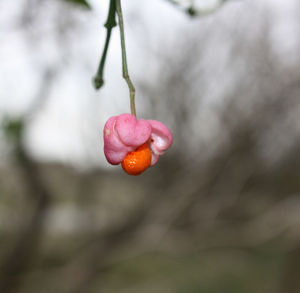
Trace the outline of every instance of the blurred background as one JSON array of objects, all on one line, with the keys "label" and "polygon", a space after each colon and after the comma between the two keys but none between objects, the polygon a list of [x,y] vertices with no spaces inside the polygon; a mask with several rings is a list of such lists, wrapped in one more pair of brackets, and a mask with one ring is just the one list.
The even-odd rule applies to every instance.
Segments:
[{"label": "blurred background", "polygon": [[106,163],[103,152],[102,129],[107,118],[129,111],[128,89],[121,73],[121,56],[118,27],[114,29],[105,69],[105,86],[99,91],[95,91],[92,84],[104,43],[106,31],[103,25],[107,17],[108,1],[58,0],[1,0],[0,6],[0,293],[66,292],[147,293],[212,293],[217,292],[300,293],[300,21],[300,5],[298,0],[229,0],[213,1],[123,0],[123,4],[129,71],[137,90],[136,101],[138,117],[163,121],[173,132],[174,144],[157,165],[138,177],[130,177],[119,168]]}]

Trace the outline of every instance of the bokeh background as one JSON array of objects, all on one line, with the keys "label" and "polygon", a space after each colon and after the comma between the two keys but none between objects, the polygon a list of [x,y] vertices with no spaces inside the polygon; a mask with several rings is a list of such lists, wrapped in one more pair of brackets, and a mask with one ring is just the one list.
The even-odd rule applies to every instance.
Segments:
[{"label": "bokeh background", "polygon": [[138,177],[129,177],[120,168],[106,164],[103,152],[102,128],[108,117],[129,111],[128,89],[121,75],[121,56],[118,27],[114,29],[105,69],[105,86],[98,92],[92,88],[92,78],[96,71],[105,39],[104,25],[109,1],[57,0],[0,0],[0,7],[0,244],[0,292],[43,293],[103,292],[108,293],[212,293],[216,292],[300,293],[300,20],[300,5],[298,0],[243,0],[213,1],[123,0],[129,71],[137,90],[136,100],[138,117],[160,120],[169,126],[174,136],[174,144],[157,165]]}]

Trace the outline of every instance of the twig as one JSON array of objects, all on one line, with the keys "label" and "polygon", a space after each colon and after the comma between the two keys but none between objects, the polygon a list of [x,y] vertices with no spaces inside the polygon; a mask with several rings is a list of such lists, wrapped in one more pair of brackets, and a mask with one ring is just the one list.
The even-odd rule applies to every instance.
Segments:
[{"label": "twig", "polygon": [[107,30],[106,39],[102,55],[98,69],[98,70],[93,80],[94,85],[96,89],[100,89],[103,85],[104,84],[103,73],[105,63],[111,35],[112,29],[116,26],[115,13],[116,12],[115,5],[115,0],[110,0],[110,3],[109,10],[106,22],[104,25],[105,26]]}]

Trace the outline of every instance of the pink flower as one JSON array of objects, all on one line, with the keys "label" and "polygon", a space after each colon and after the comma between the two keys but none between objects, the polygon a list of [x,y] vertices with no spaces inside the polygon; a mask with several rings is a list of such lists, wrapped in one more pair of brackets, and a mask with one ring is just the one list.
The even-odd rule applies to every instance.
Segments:
[{"label": "pink flower", "polygon": [[120,164],[128,153],[133,151],[145,143],[147,143],[150,149],[152,157],[151,162],[151,166],[157,163],[159,157],[172,145],[172,135],[169,129],[161,122],[154,120],[147,120],[141,119],[137,120],[135,116],[131,114],[123,114],[111,117],[106,123],[103,130],[104,140],[104,153],[107,160],[110,164],[116,165]]}]

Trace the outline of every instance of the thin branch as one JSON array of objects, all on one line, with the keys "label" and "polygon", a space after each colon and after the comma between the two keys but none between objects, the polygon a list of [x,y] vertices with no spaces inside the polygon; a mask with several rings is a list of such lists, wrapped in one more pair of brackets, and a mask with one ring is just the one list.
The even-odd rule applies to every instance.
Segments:
[{"label": "thin branch", "polygon": [[102,55],[98,69],[98,70],[93,80],[94,85],[96,89],[99,89],[103,86],[104,82],[103,75],[104,67],[111,36],[112,29],[116,26],[115,13],[116,12],[115,5],[115,0],[110,0],[110,3],[109,10],[106,22],[104,25],[105,26],[107,30],[106,39]]}]

